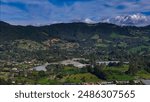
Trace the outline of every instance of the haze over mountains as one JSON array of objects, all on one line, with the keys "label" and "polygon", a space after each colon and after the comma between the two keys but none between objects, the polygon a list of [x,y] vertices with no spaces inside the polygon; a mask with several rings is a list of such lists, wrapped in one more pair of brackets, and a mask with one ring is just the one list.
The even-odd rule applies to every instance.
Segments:
[{"label": "haze over mountains", "polygon": [[111,19],[107,18],[109,19],[104,19],[103,22],[111,23],[119,25],[128,26],[143,26],[150,25],[150,18],[140,14],[134,14],[132,15],[118,16],[117,16],[114,18],[109,18]]},{"label": "haze over mountains", "polygon": [[[146,16],[142,14],[136,13],[138,14],[126,15],[122,15],[114,17],[100,18],[99,19],[89,18],[73,19],[69,21],[65,22],[63,21],[57,21],[49,22],[48,20],[46,24],[41,24],[37,22],[36,24],[32,24],[32,23],[29,25],[37,26],[41,26],[54,24],[65,23],[80,23],[80,22],[89,24],[104,23],[108,23],[115,24],[121,26],[139,26],[139,27],[150,25],[150,16]],[[16,23],[15,25],[17,25]]]},{"label": "haze over mountains", "polygon": [[[79,23],[81,22],[89,24],[104,23],[108,23],[115,24],[121,26],[135,26],[139,27],[150,25],[150,16],[146,16],[142,14],[138,13],[137,14],[127,15],[122,15],[114,17],[100,18],[97,20],[93,18],[78,19],[74,19],[67,22],[59,21],[55,21],[47,24],[51,24],[64,23]],[[38,25],[40,24],[36,25],[34,26],[40,26]]]},{"label": "haze over mountains", "polygon": [[80,19],[76,19],[66,22],[56,21],[50,24],[65,23],[77,23],[81,22],[89,24],[104,23],[108,23],[115,24],[121,26],[140,26],[138,27],[143,26],[145,26],[150,25],[150,17],[148,16],[147,16],[137,13],[138,14],[127,15],[123,15],[114,17],[102,18],[101,20],[101,18],[97,20],[90,18]]},{"label": "haze over mountains", "polygon": [[139,14],[125,15],[117,16],[115,17],[105,18],[98,20],[96,20],[88,18],[81,20],[77,20],[75,21],[74,19],[74,22],[83,22],[87,23],[92,24],[100,22],[106,23],[110,23],[123,26],[145,26],[150,25],[150,17],[144,15],[137,13]]}]

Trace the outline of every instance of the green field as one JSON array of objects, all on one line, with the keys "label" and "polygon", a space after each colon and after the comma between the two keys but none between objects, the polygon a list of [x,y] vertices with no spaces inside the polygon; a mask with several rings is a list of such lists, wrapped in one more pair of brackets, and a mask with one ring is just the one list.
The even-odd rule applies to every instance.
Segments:
[{"label": "green field", "polygon": [[104,72],[106,76],[106,80],[111,81],[116,81],[114,80],[123,81],[130,80],[134,80],[134,77],[126,74],[125,73],[128,69],[128,65],[123,65],[125,66],[115,67],[106,67],[104,70]]},{"label": "green field", "polygon": [[75,74],[64,77],[64,79],[65,79],[67,83],[84,83],[82,82],[87,83],[94,83],[103,81],[101,80],[97,77],[94,75],[90,73],[85,73],[81,74]]},{"label": "green field", "polygon": [[148,72],[144,70],[141,70],[137,72],[135,77],[139,79],[150,79],[150,73],[148,73]]}]

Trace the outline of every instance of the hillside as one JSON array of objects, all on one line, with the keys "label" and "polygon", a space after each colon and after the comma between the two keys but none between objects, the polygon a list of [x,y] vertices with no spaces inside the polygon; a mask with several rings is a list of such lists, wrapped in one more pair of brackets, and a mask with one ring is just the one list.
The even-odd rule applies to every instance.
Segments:
[{"label": "hillside", "polygon": [[42,26],[38,27],[32,26],[14,26],[7,23],[1,21],[0,24],[0,31],[1,41],[6,39],[7,40],[24,39],[28,39],[38,41],[42,41],[46,40],[50,37],[57,37],[62,39],[71,40],[81,41],[84,39],[88,39],[94,35],[94,34],[98,34],[100,36],[105,38],[109,38],[109,35],[113,34],[111,33],[116,33],[120,35],[131,36],[139,36],[139,34],[145,36],[150,36],[149,34],[150,26],[142,27],[133,27],[127,26],[129,27],[123,27],[112,24],[102,23],[93,24],[79,23],[68,23],[55,24],[47,26]]},{"label": "hillside", "polygon": [[[118,26],[113,24],[101,23],[94,24],[78,23],[63,23],[37,27],[35,26],[15,26],[1,21],[0,24],[0,41],[1,59],[6,60],[6,59],[13,60],[16,56],[20,56],[15,59],[21,58],[24,56],[28,59],[33,59],[33,58],[38,60],[49,59],[55,57],[64,58],[65,55],[67,57],[84,56],[86,57],[92,54],[94,54],[100,59],[111,60],[120,58],[120,56],[124,56],[124,60],[129,58],[125,58],[131,53],[137,53],[141,55],[146,55],[150,53],[150,26],[143,27],[125,26]],[[23,52],[26,54],[22,55],[22,53]],[[7,54],[7,57],[4,55]],[[56,54],[56,52],[58,53],[60,54]],[[38,56],[42,56],[42,58],[40,57]],[[29,54],[30,56],[27,55]]]},{"label": "hillside", "polygon": [[[59,84],[85,84],[89,83],[96,84],[107,84],[106,82],[114,84],[144,84],[139,80],[144,79],[150,79],[150,59],[150,26],[142,27],[134,27],[128,26],[124,27],[111,24],[103,23],[93,24],[79,23],[57,24],[37,27],[33,26],[15,26],[4,22],[0,22],[0,84]],[[104,63],[107,62],[108,64]]]}]

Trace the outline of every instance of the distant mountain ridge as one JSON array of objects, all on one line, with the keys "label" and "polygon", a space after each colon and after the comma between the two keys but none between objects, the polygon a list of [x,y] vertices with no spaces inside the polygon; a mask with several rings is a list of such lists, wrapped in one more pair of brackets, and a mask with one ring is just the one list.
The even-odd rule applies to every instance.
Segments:
[{"label": "distant mountain ridge", "polygon": [[115,33],[123,35],[132,35],[131,30],[135,32],[135,31],[139,30],[143,33],[140,34],[146,34],[146,36],[150,36],[149,32],[148,31],[150,30],[150,26],[140,27],[131,27],[129,26],[123,27],[112,24],[104,23],[97,23],[93,24],[81,23],[64,23],[49,25],[37,27],[33,26],[17,26],[11,25],[5,22],[1,21],[0,22],[0,41],[14,40],[17,39],[26,39],[38,41],[43,41],[48,39],[51,37],[56,37],[67,40],[77,41],[81,41],[85,39],[89,39],[91,37],[95,34],[99,34],[100,36],[104,38],[108,38],[110,34]]},{"label": "distant mountain ridge", "polygon": [[121,26],[138,26],[138,27],[142,26],[140,27],[150,25],[150,17],[148,16],[143,15],[138,13],[139,14],[126,15],[122,15],[110,18],[108,17],[109,18],[105,18],[98,20],[90,19],[92,18],[80,19],[73,20],[70,22],[81,22],[89,24],[94,24],[99,22],[102,23],[110,23],[115,24]]},{"label": "distant mountain ridge", "polygon": [[113,18],[104,19],[103,22],[111,23],[124,26],[145,26],[150,24],[150,19],[147,17],[141,14],[132,14],[134,15],[129,15],[117,16]]},{"label": "distant mountain ridge", "polygon": [[[72,20],[66,22],[60,21],[54,21],[50,23],[48,21],[47,24],[30,24],[33,26],[41,26],[50,25],[64,23],[85,23],[90,24],[105,23],[109,23],[121,26],[133,26],[142,27],[150,25],[150,16],[146,16],[142,14],[138,13],[137,14],[127,15],[119,15],[115,17],[107,17],[96,19],[92,18],[88,18],[88,17],[83,19],[83,18],[76,19],[72,19]],[[16,23],[15,25],[17,25]]]}]

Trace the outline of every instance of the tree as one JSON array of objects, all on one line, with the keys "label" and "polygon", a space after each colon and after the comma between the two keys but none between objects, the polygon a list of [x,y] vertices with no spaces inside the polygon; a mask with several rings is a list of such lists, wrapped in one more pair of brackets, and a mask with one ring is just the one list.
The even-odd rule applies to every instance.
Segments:
[{"label": "tree", "polygon": [[127,72],[127,73],[131,75],[135,75],[137,72],[139,68],[138,67],[139,63],[138,62],[138,58],[136,57],[132,57],[129,62],[129,68]]},{"label": "tree", "polygon": [[40,78],[43,77],[47,76],[45,75],[47,74],[43,71],[39,71],[38,74]]},{"label": "tree", "polygon": [[99,65],[96,65],[94,68],[94,72],[96,76],[100,78],[105,80],[106,78],[106,76],[104,72],[103,71],[104,67],[105,69],[105,65],[103,64]]}]

